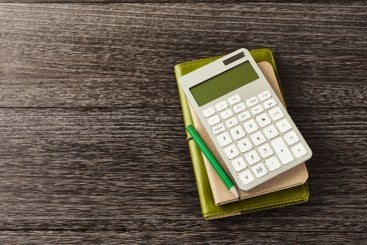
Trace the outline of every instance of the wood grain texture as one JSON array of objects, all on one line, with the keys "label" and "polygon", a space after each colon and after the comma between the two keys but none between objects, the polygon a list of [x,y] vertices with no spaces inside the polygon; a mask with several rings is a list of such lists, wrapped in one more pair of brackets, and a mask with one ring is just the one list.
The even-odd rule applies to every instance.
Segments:
[{"label": "wood grain texture", "polygon": [[[358,244],[367,239],[366,182],[367,164],[367,86],[366,79],[367,57],[367,6],[365,1],[353,2],[339,1],[330,3],[220,3],[108,4],[0,4],[0,240],[1,244],[103,243],[107,244],[138,243],[166,244],[173,241],[180,243],[316,243]],[[274,51],[289,110],[314,152],[314,157],[308,163],[309,173],[310,201],[301,205],[244,215],[208,222],[201,217],[193,172],[186,143],[181,112],[173,70],[174,65],[183,61],[226,53],[240,47],[254,48],[269,47]]]}]

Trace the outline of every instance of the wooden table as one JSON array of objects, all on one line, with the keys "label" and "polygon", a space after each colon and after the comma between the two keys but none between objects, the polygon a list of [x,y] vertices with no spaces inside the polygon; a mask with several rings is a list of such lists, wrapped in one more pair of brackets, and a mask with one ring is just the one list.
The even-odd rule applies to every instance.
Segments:
[{"label": "wooden table", "polygon": [[[0,3],[0,244],[30,243],[53,244],[65,243],[108,244],[152,243],[159,244],[202,242],[209,243],[297,243],[308,242],[319,243],[357,244],[367,240],[367,182],[367,108],[366,104],[367,92],[366,74],[367,64],[367,1],[330,1],[326,3],[321,1],[300,3],[241,3],[81,4],[28,4]],[[255,213],[209,222],[202,219],[196,187],[185,136],[173,67],[177,63],[198,58],[224,54],[241,47],[253,48],[268,47],[274,51],[290,112],[314,152],[314,157],[308,163],[309,174],[310,200],[305,204]]]}]

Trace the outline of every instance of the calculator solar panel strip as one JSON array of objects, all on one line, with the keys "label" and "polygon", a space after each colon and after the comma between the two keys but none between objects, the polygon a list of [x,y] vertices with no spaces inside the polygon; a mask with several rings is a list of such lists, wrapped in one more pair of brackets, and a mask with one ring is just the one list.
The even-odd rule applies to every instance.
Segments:
[{"label": "calculator solar panel strip", "polygon": [[237,185],[241,189],[247,191],[288,170],[306,161],[312,156],[312,152],[284,107],[247,49],[239,49],[180,78],[179,82],[190,103],[207,131],[211,139]]}]

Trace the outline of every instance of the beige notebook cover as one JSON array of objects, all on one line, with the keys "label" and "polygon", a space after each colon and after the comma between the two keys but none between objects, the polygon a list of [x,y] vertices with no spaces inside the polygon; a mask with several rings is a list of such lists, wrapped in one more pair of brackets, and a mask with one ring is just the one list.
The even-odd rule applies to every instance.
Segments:
[{"label": "beige notebook cover", "polygon": [[[245,199],[288,188],[303,184],[305,183],[308,177],[308,173],[305,164],[303,163],[253,189],[249,191],[242,191],[236,186],[239,193],[239,199]],[[204,155],[203,157],[211,189],[214,199],[216,205],[221,205],[239,200],[233,197],[233,195],[226,187]],[[284,105],[284,101],[274,71],[271,64],[267,62],[260,62],[258,64],[274,90]],[[206,131],[201,124],[190,105],[191,115],[196,129],[212,152],[216,157],[220,163],[224,162],[216,150]],[[230,176],[228,169],[224,164],[221,164],[224,169],[228,174]]]}]

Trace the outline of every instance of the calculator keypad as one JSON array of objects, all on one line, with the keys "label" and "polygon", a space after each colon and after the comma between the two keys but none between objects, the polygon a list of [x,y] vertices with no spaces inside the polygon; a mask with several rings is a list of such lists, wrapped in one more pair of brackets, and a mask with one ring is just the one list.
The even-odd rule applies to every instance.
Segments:
[{"label": "calculator keypad", "polygon": [[226,156],[231,162],[233,168],[244,185],[248,184],[259,178],[266,178],[266,175],[277,170],[287,164],[307,154],[307,150],[303,145],[287,119],[269,91],[267,90],[260,93],[256,96],[244,99],[237,94],[210,107],[204,110],[203,114],[216,137],[217,142],[223,149]]},{"label": "calculator keypad", "polygon": [[264,110],[262,106],[261,105],[257,105],[253,107],[252,106],[251,111],[252,115],[256,115],[263,111]]},{"label": "calculator keypad", "polygon": [[236,118],[234,117],[231,118],[225,121],[225,123],[228,128],[230,128],[238,124],[238,122]]},{"label": "calculator keypad", "polygon": [[203,112],[204,117],[206,117],[206,118],[215,114],[215,109],[212,107],[210,107],[205,110]]},{"label": "calculator keypad", "polygon": [[228,109],[220,113],[221,118],[224,120],[232,116],[233,116],[233,111],[230,109]]},{"label": "calculator keypad", "polygon": [[244,112],[240,113],[239,112],[238,117],[239,121],[244,121],[250,118],[251,118],[251,114],[247,111]]},{"label": "calculator keypad", "polygon": [[276,104],[275,100],[271,98],[271,99],[268,100],[263,103],[263,104],[265,108],[265,109],[269,109],[276,105]]},{"label": "calculator keypad", "polygon": [[245,137],[245,133],[242,127],[240,126],[242,125],[239,125],[235,127],[230,130],[231,135],[234,140],[237,140],[243,137],[244,135]]},{"label": "calculator keypad", "polygon": [[228,147],[224,149],[224,151],[226,154],[228,158],[228,159],[232,159],[240,154],[239,153],[239,152],[236,146],[234,144],[232,145],[231,145]]},{"label": "calculator keypad", "polygon": [[233,109],[235,113],[238,113],[245,110],[246,108],[245,104],[243,103],[245,102],[240,102],[242,103],[239,103],[233,106]]},{"label": "calculator keypad", "polygon": [[228,107],[228,103],[227,105],[226,101],[223,101],[218,103],[214,106],[216,110],[217,111],[221,111]]},{"label": "calculator keypad", "polygon": [[218,115],[215,115],[207,119],[209,125],[212,126],[220,122],[220,117],[219,119]]}]

